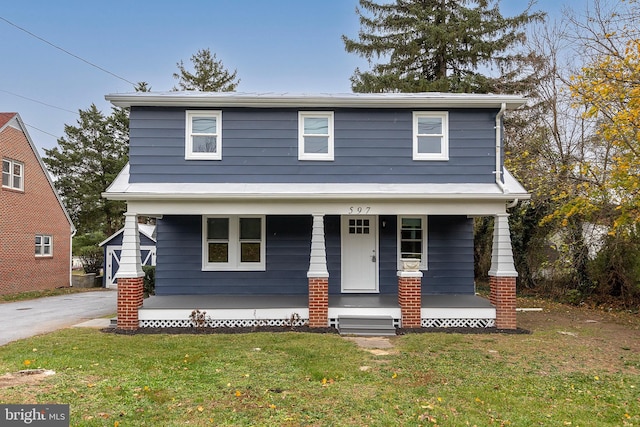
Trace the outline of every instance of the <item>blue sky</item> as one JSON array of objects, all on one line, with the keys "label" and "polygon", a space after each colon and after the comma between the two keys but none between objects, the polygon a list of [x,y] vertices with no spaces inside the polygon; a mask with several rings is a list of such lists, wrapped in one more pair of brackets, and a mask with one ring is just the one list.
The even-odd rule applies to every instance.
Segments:
[{"label": "blue sky", "polygon": [[[176,2],[163,0],[149,1],[114,0],[106,2],[86,0],[22,0],[3,3],[0,16],[58,46],[129,81],[147,81],[154,92],[170,90],[175,84],[172,74],[177,70],[176,63],[182,59],[189,66],[189,57],[199,49],[210,48],[229,69],[237,69],[241,81],[237,90],[244,92],[350,92],[349,78],[356,67],[367,68],[366,61],[344,51],[341,35],[356,36],[360,27],[354,10],[358,0],[208,0]],[[57,137],[64,136],[64,124],[76,125],[78,109],[85,109],[93,103],[105,113],[110,113],[110,104],[104,100],[105,93],[132,92],[132,86],[124,81],[89,65],[0,20],[0,48],[3,60],[0,69],[0,112],[18,112],[29,127],[29,133],[39,149],[55,147]],[[559,15],[563,7],[584,8],[589,0],[539,0],[535,9],[547,11],[551,17]],[[528,0],[502,0],[501,8],[506,16],[518,13],[526,7]]]}]

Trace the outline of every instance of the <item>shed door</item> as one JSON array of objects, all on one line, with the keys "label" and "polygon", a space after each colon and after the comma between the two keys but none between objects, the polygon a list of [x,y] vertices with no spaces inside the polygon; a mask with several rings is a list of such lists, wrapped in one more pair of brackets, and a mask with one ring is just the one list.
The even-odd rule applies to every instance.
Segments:
[{"label": "shed door", "polygon": [[[109,246],[106,252],[106,256],[104,268],[105,284],[106,287],[117,287],[117,280],[115,276],[119,268],[121,252],[121,246]],[[141,256],[141,265],[156,265],[156,248],[153,246],[141,246],[140,250]]]},{"label": "shed door", "polygon": [[341,225],[342,243],[342,293],[375,293],[379,291],[378,284],[377,227],[377,216],[343,216]]}]

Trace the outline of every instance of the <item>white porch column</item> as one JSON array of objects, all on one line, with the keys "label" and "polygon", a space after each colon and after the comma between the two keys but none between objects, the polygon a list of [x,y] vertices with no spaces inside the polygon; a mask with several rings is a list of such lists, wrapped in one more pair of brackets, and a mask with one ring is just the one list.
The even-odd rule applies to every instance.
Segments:
[{"label": "white porch column", "polygon": [[324,226],[324,214],[318,213],[313,213],[313,220],[310,261],[309,269],[307,274],[308,280],[308,290],[309,326],[313,328],[320,328],[328,326],[328,281],[329,275],[327,267]]},{"label": "white porch column", "polygon": [[140,251],[140,245],[137,220],[137,214],[130,212],[125,212],[125,223],[123,234],[122,250],[119,269],[116,275],[118,285],[117,308],[117,325],[118,329],[131,330],[139,328],[138,308],[143,305],[143,283],[144,273],[141,266]]},{"label": "white porch column", "polygon": [[495,220],[492,247],[492,254],[491,267],[488,274],[491,276],[502,277],[517,277],[518,274],[515,268],[513,257],[508,219],[509,215],[505,213],[495,215]]},{"label": "white porch column", "polygon": [[122,249],[121,254],[118,272],[116,273],[115,278],[132,278],[143,277],[144,273],[141,266],[139,230],[138,229],[137,214],[130,212],[125,212],[125,223],[123,233]]},{"label": "white porch column", "polygon": [[329,276],[326,260],[325,233],[324,232],[324,214],[313,214],[313,219],[310,262],[309,269],[307,275],[308,278],[314,277],[315,278],[321,277],[328,278]]},{"label": "white porch column", "polygon": [[516,278],[518,274],[515,268],[512,249],[508,219],[508,214],[496,214],[495,219],[492,248],[492,260],[491,267],[489,271],[490,283],[490,301],[496,308],[496,327],[499,329],[516,329]]}]

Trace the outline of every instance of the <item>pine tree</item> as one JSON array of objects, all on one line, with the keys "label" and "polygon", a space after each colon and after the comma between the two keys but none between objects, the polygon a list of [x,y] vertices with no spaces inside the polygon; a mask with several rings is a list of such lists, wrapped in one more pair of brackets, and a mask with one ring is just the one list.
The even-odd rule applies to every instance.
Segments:
[{"label": "pine tree", "polygon": [[178,62],[177,65],[179,72],[173,74],[173,77],[178,80],[178,86],[173,88],[174,91],[181,90],[206,91],[215,92],[230,92],[235,90],[240,81],[237,77],[237,69],[231,73],[226,69],[221,60],[218,60],[215,53],[213,55],[208,48],[200,50],[195,54],[191,56],[194,72],[189,72],[185,67],[183,61]]},{"label": "pine tree", "polygon": [[[396,0],[392,3],[379,3],[374,0],[360,0],[356,12],[359,17],[361,28],[357,40],[342,36],[346,50],[367,59],[372,67],[371,71],[361,71],[357,68],[351,79],[353,92],[423,92],[427,91],[481,93],[497,92],[508,93],[518,92],[530,85],[527,74],[521,68],[528,58],[514,53],[513,49],[525,40],[524,28],[528,23],[543,19],[543,13],[530,13],[531,4],[523,13],[513,17],[503,17],[499,10],[499,0]],[[490,76],[491,71],[498,76]]]},{"label": "pine tree", "polygon": [[128,160],[128,110],[114,107],[111,116],[106,116],[92,104],[88,109],[79,111],[80,117],[77,122],[77,126],[65,125],[65,136],[58,139],[58,147],[46,150],[43,160],[51,172],[56,178],[54,183],[79,233],[102,232],[108,236],[118,230],[123,222],[124,202],[102,199],[101,194],[113,181]]}]

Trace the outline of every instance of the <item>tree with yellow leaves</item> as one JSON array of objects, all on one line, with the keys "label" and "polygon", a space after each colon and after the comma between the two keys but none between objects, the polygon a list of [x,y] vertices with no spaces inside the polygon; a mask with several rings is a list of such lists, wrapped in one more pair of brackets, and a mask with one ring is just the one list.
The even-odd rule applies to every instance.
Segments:
[{"label": "tree with yellow leaves", "polygon": [[[585,107],[585,117],[598,120],[596,133],[602,144],[611,154],[609,163],[603,164],[588,163],[583,166],[587,172],[600,179],[592,181],[588,194],[589,200],[580,201],[586,206],[597,204],[602,208],[608,206],[613,208],[612,232],[627,234],[637,232],[640,221],[640,38],[627,41],[625,48],[620,54],[610,53],[599,58],[593,63],[583,68],[580,74],[572,78],[570,89],[577,105]],[[605,34],[604,38],[610,38],[612,34]]]}]

